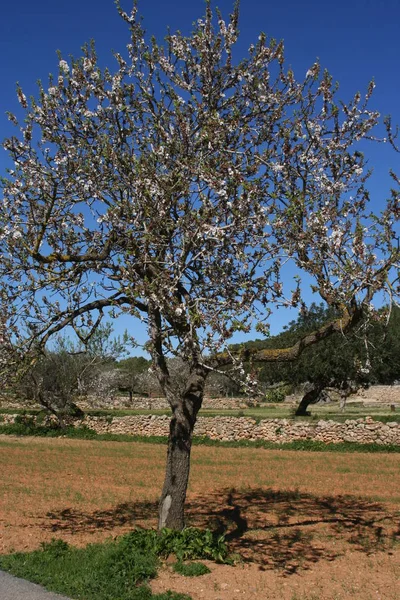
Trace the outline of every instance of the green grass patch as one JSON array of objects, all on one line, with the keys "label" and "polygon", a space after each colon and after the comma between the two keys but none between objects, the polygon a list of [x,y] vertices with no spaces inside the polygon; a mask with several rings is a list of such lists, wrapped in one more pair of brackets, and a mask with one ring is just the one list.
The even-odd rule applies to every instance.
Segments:
[{"label": "green grass patch", "polygon": [[[0,557],[0,567],[16,576],[21,577],[42,585],[48,589],[75,598],[85,600],[167,600],[184,600],[190,597],[170,592],[153,596],[146,582],[156,575],[159,564],[159,559],[174,554],[180,564],[187,560],[204,558],[222,562],[229,562],[228,551],[223,536],[217,536],[210,531],[193,528],[188,528],[181,531],[174,531],[167,529],[159,531],[137,529],[116,540],[110,540],[102,544],[92,544],[82,549],[74,548],[61,539],[43,544],[40,550],[28,553],[16,553]],[[199,563],[194,563],[197,570],[207,568]]]},{"label": "green grass patch", "polygon": [[199,576],[210,573],[210,569],[203,563],[199,562],[189,562],[185,563],[181,562],[177,562],[173,564],[173,570],[178,573],[184,576],[190,577],[194,577]]},{"label": "green grass patch", "polygon": [[0,408],[0,414],[8,414],[29,415],[36,415],[41,412],[41,409],[37,409],[9,408]]},{"label": "green grass patch", "polygon": [[16,576],[21,577],[42,585],[52,591],[67,595],[73,598],[88,600],[115,600],[116,596],[121,600],[146,600],[153,597],[144,582],[156,575],[158,562],[155,554],[142,555],[130,542],[128,537],[117,541],[90,545],[83,549],[73,548],[60,539],[42,545],[42,549],[31,553],[21,553],[0,557],[0,567]]},{"label": "green grass patch", "polygon": [[320,441],[308,440],[300,440],[278,444],[278,443],[261,440],[253,441],[246,440],[234,441],[219,441],[204,437],[193,439],[193,444],[209,446],[235,447],[262,448],[274,450],[289,450],[327,452],[349,452],[372,453],[381,452],[400,453],[400,445],[383,445],[375,443],[362,444],[351,442],[344,442],[333,444],[326,444]]},{"label": "green grass patch", "polygon": [[[393,421],[400,422],[400,411],[390,412],[388,408],[365,406],[352,402],[346,404],[346,410],[342,413],[336,404],[332,403],[325,406],[309,406],[310,416],[294,416],[295,406],[291,404],[283,405],[264,405],[240,409],[235,408],[229,409],[212,409],[202,408],[199,417],[218,417],[222,416],[251,418],[258,422],[263,419],[287,419],[291,421],[303,421],[333,420],[337,422],[343,422],[348,419],[356,419],[371,415],[376,421],[385,422]],[[86,415],[110,419],[117,417],[147,415],[171,415],[171,411],[167,409],[142,409],[126,408],[124,409],[89,409],[85,411]],[[46,415],[44,409],[0,408],[0,414],[17,414],[23,416]]]},{"label": "green grass patch", "polygon": [[171,415],[171,410],[167,409],[113,409],[109,410],[105,409],[91,409],[85,410],[85,414],[89,416],[100,417],[121,417],[126,416],[149,415]]}]

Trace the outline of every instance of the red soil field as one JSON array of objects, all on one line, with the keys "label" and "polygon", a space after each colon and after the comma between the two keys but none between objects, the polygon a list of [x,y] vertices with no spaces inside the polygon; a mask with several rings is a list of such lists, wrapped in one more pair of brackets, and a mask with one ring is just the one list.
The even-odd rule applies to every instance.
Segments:
[{"label": "red soil field", "polygon": [[[165,564],[152,586],[155,592],[169,589],[189,593],[194,600],[233,600],[241,598],[282,600],[399,600],[400,593],[400,454],[323,453],[257,449],[195,446],[193,450],[192,471],[187,504],[187,524],[225,532],[231,551],[237,555],[238,562],[234,567],[210,563],[211,574],[196,578],[186,578],[172,572],[170,564]],[[56,537],[78,546],[116,536],[138,526],[155,527],[157,519],[157,500],[162,484],[166,447],[150,444],[0,436],[0,458],[2,477],[2,491],[0,497],[0,553],[36,549],[43,542]]]}]

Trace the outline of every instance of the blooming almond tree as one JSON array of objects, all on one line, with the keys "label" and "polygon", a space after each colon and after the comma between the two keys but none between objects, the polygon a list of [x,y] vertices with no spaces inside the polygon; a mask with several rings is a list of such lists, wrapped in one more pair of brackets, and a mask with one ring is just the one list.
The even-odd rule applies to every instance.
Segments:
[{"label": "blooming almond tree", "polygon": [[[164,46],[146,40],[135,6],[129,15],[117,6],[130,31],[130,38],[124,54],[115,53],[115,71],[99,69],[94,46],[87,47],[81,59],[66,61],[60,57],[58,76],[40,88],[38,98],[28,101],[20,88],[17,96],[26,116],[22,124],[10,113],[17,133],[3,143],[15,164],[3,184],[0,220],[2,299],[7,315],[8,335],[20,357],[30,360],[64,327],[96,329],[103,316],[129,315],[146,323],[153,368],[172,410],[165,481],[160,502],[159,527],[183,528],[192,434],[202,399],[207,373],[231,363],[240,374],[245,356],[233,356],[226,344],[236,331],[265,330],[273,307],[299,305],[303,287],[297,278],[287,291],[282,283],[288,265],[312,278],[314,288],[328,304],[340,310],[341,318],[303,339],[291,349],[257,352],[256,361],[292,360],[305,348],[332,333],[355,325],[377,292],[386,288],[394,295],[396,290],[388,285],[398,258],[394,229],[398,213],[398,192],[394,191],[382,216],[368,215],[367,172],[356,142],[372,137],[379,115],[368,108],[373,84],[364,96],[357,94],[347,104],[339,104],[331,77],[314,64],[301,82],[284,65],[284,47],[262,34],[243,60],[235,62],[232,50],[238,36],[238,6],[227,23],[207,5],[205,17],[197,21],[192,36],[168,35]],[[187,365],[184,384],[174,385],[166,357],[179,356]]]}]

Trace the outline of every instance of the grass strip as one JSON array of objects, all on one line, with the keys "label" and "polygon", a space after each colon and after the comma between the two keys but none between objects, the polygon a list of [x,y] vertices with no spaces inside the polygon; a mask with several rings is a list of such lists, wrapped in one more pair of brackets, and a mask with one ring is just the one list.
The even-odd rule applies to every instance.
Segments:
[{"label": "grass strip", "polygon": [[[267,407],[243,409],[223,409],[219,410],[203,408],[199,416],[202,417],[231,417],[238,418],[243,417],[250,418],[258,423],[262,420],[279,419],[285,419],[291,422],[315,422],[321,420],[331,420],[341,423],[347,420],[354,420],[368,416],[372,416],[375,421],[386,423],[391,421],[400,422],[400,412],[385,414],[375,414],[375,410],[359,410],[355,411],[351,409],[345,413],[332,411],[313,412],[309,415],[303,416],[295,416],[292,409],[279,410],[274,407]],[[102,417],[111,421],[114,417],[137,416],[144,415],[171,416],[171,411],[167,409],[89,409],[84,411],[87,416]],[[34,408],[30,409],[18,408],[0,408],[0,422],[1,420],[1,415],[16,414],[22,416],[35,416],[43,419],[47,413],[42,409]]]}]

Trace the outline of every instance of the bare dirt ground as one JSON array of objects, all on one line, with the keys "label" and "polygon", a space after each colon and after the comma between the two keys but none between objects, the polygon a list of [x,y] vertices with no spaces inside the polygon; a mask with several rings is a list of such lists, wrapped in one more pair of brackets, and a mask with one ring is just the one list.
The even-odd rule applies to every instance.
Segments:
[{"label": "bare dirt ground", "polygon": [[[263,449],[203,447],[193,448],[193,463],[187,510],[187,524],[226,532],[230,548],[237,556],[238,562],[234,567],[208,563],[212,573],[198,578],[186,578],[173,573],[169,562],[164,565],[152,586],[154,592],[170,589],[190,594],[194,600],[237,600],[241,598],[281,600],[400,600],[400,454],[344,454],[293,452]],[[165,455],[165,447],[150,444],[101,442],[62,439],[16,438],[0,436],[0,459],[2,486],[0,497],[0,552],[31,550],[54,537],[62,538],[74,545],[83,545],[123,533],[135,526],[155,527],[156,523],[157,499],[162,483]]]}]

